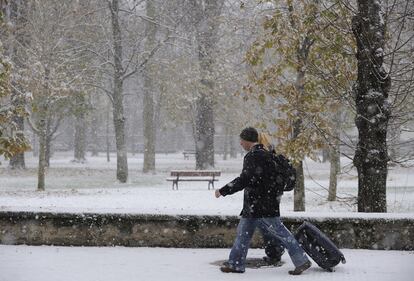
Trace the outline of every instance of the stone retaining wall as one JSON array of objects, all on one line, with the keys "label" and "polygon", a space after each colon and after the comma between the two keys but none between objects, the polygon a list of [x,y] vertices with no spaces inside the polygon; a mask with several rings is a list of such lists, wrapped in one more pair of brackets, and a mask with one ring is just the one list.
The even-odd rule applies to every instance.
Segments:
[{"label": "stone retaining wall", "polygon": [[[235,235],[235,231],[238,221],[238,217],[208,216],[173,216],[151,215],[109,214],[44,213],[18,212],[0,212],[0,243],[5,244],[86,246],[129,246],[210,248],[231,247]],[[414,250],[414,219],[351,218],[310,218],[284,217],[283,222],[293,233],[304,219],[313,223],[331,238],[335,244],[342,248],[385,249],[400,250]],[[256,233],[252,247],[261,247],[261,238]]]}]

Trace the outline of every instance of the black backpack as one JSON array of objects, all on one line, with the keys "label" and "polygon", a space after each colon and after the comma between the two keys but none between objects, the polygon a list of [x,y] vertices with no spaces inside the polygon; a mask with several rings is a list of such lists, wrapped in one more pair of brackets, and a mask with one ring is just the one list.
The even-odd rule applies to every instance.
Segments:
[{"label": "black backpack", "polygon": [[287,191],[292,191],[294,188],[296,184],[296,171],[295,169],[288,159],[284,156],[280,154],[276,154],[273,150],[271,154],[272,159],[275,165],[275,170],[276,182],[278,187],[282,192]]}]

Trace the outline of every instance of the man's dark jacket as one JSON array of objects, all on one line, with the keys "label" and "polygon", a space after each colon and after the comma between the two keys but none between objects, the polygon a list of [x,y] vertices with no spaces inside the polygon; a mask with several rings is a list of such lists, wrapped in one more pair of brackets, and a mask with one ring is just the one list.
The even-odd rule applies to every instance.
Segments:
[{"label": "man's dark jacket", "polygon": [[253,146],[251,150],[244,156],[243,169],[239,177],[238,177],[220,189],[219,191],[222,196],[233,194],[244,189],[244,198],[243,209],[241,213],[241,217],[248,218],[277,217],[280,216],[278,198],[281,194],[275,186],[274,174],[275,165],[271,158],[271,154],[263,148],[263,145],[259,144]]}]

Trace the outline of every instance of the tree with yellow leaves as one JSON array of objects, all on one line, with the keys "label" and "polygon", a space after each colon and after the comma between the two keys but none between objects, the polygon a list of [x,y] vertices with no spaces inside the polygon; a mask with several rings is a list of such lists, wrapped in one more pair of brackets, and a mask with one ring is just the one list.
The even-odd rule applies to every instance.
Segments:
[{"label": "tree with yellow leaves", "polygon": [[[17,131],[17,126],[13,119],[16,116],[21,116],[25,115],[25,111],[23,107],[17,107],[12,104],[10,97],[10,77],[11,65],[4,59],[0,48],[0,154],[9,159],[15,155],[29,149],[30,147],[25,137],[21,133]],[[0,26],[1,24],[1,12],[0,14]]]},{"label": "tree with yellow leaves", "polygon": [[261,1],[271,13],[266,16],[263,26],[263,32],[252,46],[247,55],[247,61],[252,67],[251,82],[245,89],[263,104],[270,105],[274,108],[277,115],[267,116],[270,122],[278,128],[273,134],[280,140],[278,150],[284,153],[296,164],[297,172],[297,185],[294,192],[294,211],[305,211],[305,204],[303,160],[306,156],[315,158],[316,151],[339,137],[332,128],[339,126],[333,122],[333,117],[339,109],[351,99],[347,99],[348,91],[355,75],[354,41],[350,25],[351,17],[348,10],[338,1],[298,1],[286,0],[284,1]]}]

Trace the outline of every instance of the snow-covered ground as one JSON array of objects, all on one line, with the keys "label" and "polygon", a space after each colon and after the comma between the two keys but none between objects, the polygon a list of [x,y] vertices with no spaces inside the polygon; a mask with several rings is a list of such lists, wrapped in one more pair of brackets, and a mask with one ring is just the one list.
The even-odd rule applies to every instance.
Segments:
[{"label": "snow-covered ground", "polygon": [[[207,182],[180,182],[178,191],[171,189],[171,182],[165,181],[171,169],[194,169],[195,159],[184,160],[182,153],[170,154],[157,154],[156,162],[157,170],[155,174],[145,174],[141,173],[143,158],[142,154],[129,155],[129,181],[125,185],[115,181],[116,160],[112,154],[111,162],[107,162],[104,154],[98,157],[88,157],[87,164],[71,163],[71,153],[56,153],[51,160],[51,167],[46,176],[46,192],[36,192],[37,179],[36,175],[37,159],[27,154],[27,170],[21,171],[9,170],[4,159],[0,168],[0,210],[5,210],[84,212],[99,212],[161,214],[238,215],[242,205],[242,192],[228,197],[217,199],[213,197],[213,191],[207,189]],[[306,214],[310,216],[332,215],[334,213],[342,216],[345,212],[352,216],[356,210],[357,178],[355,170],[351,169],[350,160],[342,158],[343,171],[338,184],[338,200],[334,202],[326,201],[329,175],[329,163],[318,163],[307,159],[304,166],[306,177]],[[399,168],[391,168],[388,178],[387,200],[389,213],[405,217],[414,217],[414,168]],[[242,165],[242,157],[224,161],[216,154],[216,168],[223,172],[215,187],[220,187],[238,175]],[[282,215],[293,215],[292,191],[284,194],[281,207]]]},{"label": "snow-covered ground", "polygon": [[[242,280],[272,280],[347,281],[413,281],[414,267],[414,252],[359,250],[343,249],[347,263],[338,265],[333,273],[326,272],[313,263],[312,267],[301,276],[290,276],[287,271],[294,267],[288,256],[284,255],[282,259],[286,263],[281,267],[266,267],[258,269],[247,269],[244,274],[225,274],[220,272],[218,266],[211,263],[226,259],[230,249],[179,249],[165,248],[83,247],[23,246],[8,246],[0,245],[0,281],[130,281],[134,280],[147,281],[164,281],[169,280],[180,281]],[[263,250],[257,249],[251,249],[248,256],[259,258],[263,256]]]},{"label": "snow-covered ground", "polygon": [[[369,280],[382,281],[393,280],[404,281],[413,280],[414,270],[414,252],[359,250],[343,250],[348,264],[340,264],[334,273],[325,272],[315,265],[303,275],[298,277],[289,276],[287,271],[293,267],[287,255],[283,257],[285,265],[279,268],[248,269],[244,275],[222,274],[212,262],[227,259],[229,249],[187,249],[100,247],[11,246],[0,245],[0,281],[52,281],[160,280],[287,280],[294,279],[318,281],[333,280]],[[105,156],[89,157],[86,164],[72,163],[70,153],[57,153],[51,160],[51,167],[47,174],[45,192],[36,192],[36,173],[37,159],[27,155],[27,170],[21,171],[10,170],[3,159],[0,168],[0,211],[30,211],[155,214],[238,215],[242,206],[242,193],[218,199],[213,196],[213,191],[207,189],[207,182],[195,182],[179,183],[179,191],[171,190],[171,182],[165,181],[171,169],[194,169],[195,159],[184,160],[182,154],[157,155],[157,172],[149,175],[142,173],[142,154],[129,157],[129,181],[125,184],[117,183],[115,179],[116,160],[113,155],[110,163],[106,162]],[[356,214],[357,179],[355,170],[351,169],[350,160],[342,159],[343,171],[338,184],[338,202],[326,202],[329,172],[329,164],[305,160],[306,212],[301,214],[293,213],[292,192],[284,194],[281,207],[283,216],[304,216],[319,218],[334,216],[408,217],[414,219],[414,168],[394,168],[389,171],[387,196],[389,214]],[[223,161],[217,156],[216,168],[223,172],[215,187],[220,187],[238,175],[242,165],[242,158]],[[264,250],[252,249],[248,257],[261,257]]]}]

